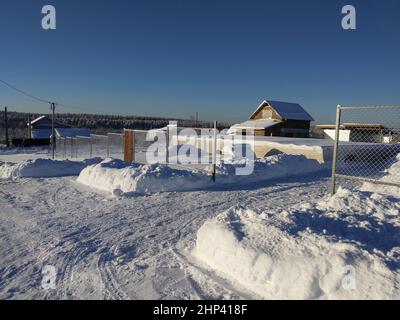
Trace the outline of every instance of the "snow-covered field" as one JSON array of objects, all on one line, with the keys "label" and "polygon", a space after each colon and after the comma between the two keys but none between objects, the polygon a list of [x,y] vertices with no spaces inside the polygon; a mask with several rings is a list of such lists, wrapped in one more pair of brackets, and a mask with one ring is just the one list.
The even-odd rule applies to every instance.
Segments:
[{"label": "snow-covered field", "polygon": [[[302,157],[280,155],[255,163],[255,175],[239,177],[232,174],[232,166],[219,164],[216,184],[212,183],[206,172],[159,166],[126,165],[117,160],[74,162],[29,159],[48,158],[39,152],[0,154],[0,175],[0,299],[280,299],[400,299],[400,195],[377,193],[378,189],[361,191],[352,184],[346,184],[333,199],[328,196],[329,170],[316,162]],[[56,271],[55,289],[42,289],[43,269],[46,265],[54,266]],[[13,166],[5,161],[17,162]]]}]

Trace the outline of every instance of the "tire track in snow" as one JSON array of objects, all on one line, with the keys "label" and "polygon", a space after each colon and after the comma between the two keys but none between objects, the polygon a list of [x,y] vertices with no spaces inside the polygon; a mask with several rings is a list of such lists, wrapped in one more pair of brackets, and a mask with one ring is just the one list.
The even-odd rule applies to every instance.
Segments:
[{"label": "tire track in snow", "polygon": [[76,263],[83,254],[85,250],[78,248],[74,248],[64,257],[63,262],[61,269],[61,273],[57,277],[57,288],[60,298],[64,300],[68,298],[68,284],[71,280],[72,269]]},{"label": "tire track in snow", "polygon": [[103,293],[103,299],[110,300],[108,299],[121,300],[127,300],[131,299],[121,288],[118,282],[115,277],[115,273],[112,266],[110,262],[111,258],[111,253],[115,252],[115,248],[116,247],[112,246],[110,251],[105,253],[100,253],[97,266],[99,271],[104,288]]},{"label": "tire track in snow", "polygon": [[[213,287],[218,286],[225,289],[229,295],[233,293],[241,299],[245,299],[249,300],[254,299],[254,295],[252,293],[248,293],[233,286],[230,281],[220,276],[200,265],[191,258],[189,258],[184,254],[177,250],[173,250],[173,254],[178,261],[185,266],[185,270],[188,274],[187,276],[193,288],[201,299],[207,300],[211,300],[215,298],[211,296],[202,288],[198,282],[194,280],[197,276],[193,273],[197,273],[209,281],[213,284]],[[192,271],[195,270],[195,272]]]},{"label": "tire track in snow", "polygon": [[62,248],[71,247],[64,256],[62,256],[60,272],[57,276],[57,288],[60,299],[69,299],[69,296],[72,296],[69,291],[70,284],[73,284],[73,271],[82,260],[97,251],[97,244],[95,240],[97,237],[99,231],[94,232],[86,226],[84,226],[63,237],[62,241],[59,242],[58,247]]}]

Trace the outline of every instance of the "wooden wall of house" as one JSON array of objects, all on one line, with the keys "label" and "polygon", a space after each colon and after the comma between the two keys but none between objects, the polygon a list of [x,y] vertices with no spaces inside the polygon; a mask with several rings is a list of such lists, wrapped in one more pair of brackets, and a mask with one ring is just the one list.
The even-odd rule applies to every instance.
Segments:
[{"label": "wooden wall of house", "polygon": [[282,123],[283,127],[287,128],[291,128],[308,129],[309,131],[310,127],[310,121],[300,120],[287,120]]},{"label": "wooden wall of house", "polygon": [[282,124],[279,124],[272,127],[270,127],[265,129],[264,134],[266,136],[281,136],[281,132]]},{"label": "wooden wall of house", "polygon": [[[285,122],[285,121],[280,124],[266,129],[264,135],[267,136],[274,136],[291,137],[308,138],[309,136],[310,122],[306,121]],[[306,131],[304,132],[286,132],[282,129],[303,129]]]},{"label": "wooden wall of house", "polygon": [[261,129],[257,130],[254,130],[254,135],[257,136],[265,136],[265,129]]},{"label": "wooden wall of house", "polygon": [[250,119],[252,119],[256,120],[263,119],[269,119],[282,120],[282,118],[278,115],[274,109],[269,106],[266,105],[258,111],[255,115],[255,116]]}]

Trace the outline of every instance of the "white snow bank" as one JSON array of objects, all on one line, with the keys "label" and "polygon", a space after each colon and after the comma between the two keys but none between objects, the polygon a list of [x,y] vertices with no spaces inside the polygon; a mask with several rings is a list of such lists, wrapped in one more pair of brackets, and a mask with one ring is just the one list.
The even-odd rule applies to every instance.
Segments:
[{"label": "white snow bank", "polygon": [[[233,164],[222,161],[217,164],[216,168],[217,176],[217,180],[224,184],[229,183],[251,183],[263,181],[283,178],[303,175],[318,172],[330,168],[329,163],[321,164],[316,160],[307,158],[301,155],[296,155],[278,154],[262,159],[258,159],[253,161],[249,160],[244,160],[238,161]],[[248,168],[252,168],[251,174],[247,175],[246,165]],[[243,170],[244,175],[241,174]]]},{"label": "white snow bank", "polygon": [[[242,162],[235,165],[222,162],[218,164],[217,168],[216,183],[212,183],[210,174],[203,171],[172,167],[158,164],[154,165],[150,165],[128,164],[122,161],[113,159],[107,159],[100,163],[86,168],[80,174],[77,181],[91,187],[118,195],[134,193],[145,194],[149,193],[179,191],[188,191],[199,190],[212,187],[216,185],[221,185],[243,183],[251,183],[292,176],[301,175],[322,170],[326,167],[318,163],[317,161],[308,159],[303,156],[278,155],[262,160]],[[236,168],[243,168],[245,164],[253,166],[255,170],[249,175],[237,175]]]},{"label": "white snow bank", "polygon": [[[361,186],[361,190],[364,191],[377,192],[398,197],[400,198],[400,187],[395,186],[381,185],[374,184],[367,182]],[[395,161],[386,171],[386,175],[379,179],[383,182],[395,183],[400,185],[400,154],[398,154]]]},{"label": "white snow bank", "polygon": [[85,168],[78,177],[77,181],[91,187],[118,195],[136,192],[141,194],[171,191],[182,191],[200,189],[210,182],[209,177],[200,172],[190,170],[174,169],[164,165],[151,165],[129,164],[123,161],[115,159],[106,159],[101,163]]},{"label": "white snow bank", "polygon": [[[377,195],[370,200],[366,194],[340,189],[337,195],[331,199],[326,199],[315,205],[306,204],[297,209],[273,214],[259,213],[241,208],[233,208],[208,221],[198,230],[196,245],[193,254],[218,273],[265,299],[375,299],[400,298],[400,280],[396,275],[396,271],[400,266],[400,236],[399,203]],[[354,282],[344,275],[355,272]]]},{"label": "white snow bank", "polygon": [[33,178],[46,177],[51,177],[68,176],[79,175],[83,168],[89,165],[100,162],[100,158],[89,159],[82,161],[74,161],[64,160],[60,161],[58,160],[44,159],[38,158],[40,159],[32,159],[19,162],[20,163],[4,162],[0,161],[0,178],[7,179],[11,179],[27,177]]}]

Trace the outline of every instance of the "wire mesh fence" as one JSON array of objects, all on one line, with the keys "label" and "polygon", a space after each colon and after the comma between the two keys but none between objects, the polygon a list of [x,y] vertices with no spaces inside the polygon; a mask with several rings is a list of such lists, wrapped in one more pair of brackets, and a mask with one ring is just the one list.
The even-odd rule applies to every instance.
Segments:
[{"label": "wire mesh fence", "polygon": [[91,134],[89,140],[91,144],[91,157],[107,157],[108,136],[109,135],[99,135]]},{"label": "wire mesh fence", "polygon": [[[150,130],[139,130],[125,129],[123,133],[108,133],[104,135],[91,134],[90,136],[60,137],[56,137],[56,157],[59,159],[84,159],[96,157],[105,158],[112,158],[124,160],[128,162],[133,162],[145,164],[152,163],[158,163],[199,169],[214,162],[211,155],[218,153],[213,147],[217,148],[214,133],[217,129],[202,129],[202,131],[188,128],[185,130],[179,131],[177,127]],[[152,144],[158,144],[154,145],[149,149]],[[185,154],[190,151],[189,155]]]},{"label": "wire mesh fence", "polygon": [[[105,135],[100,135],[92,134],[89,136],[63,137],[56,137],[56,145],[55,154],[58,159],[83,159],[96,157],[107,158],[109,157],[124,160],[124,141],[125,135],[122,133],[108,133]],[[145,163],[146,161],[146,155],[145,155],[147,148],[153,141],[146,141],[146,138],[148,131],[140,130],[133,130],[135,139],[132,146],[135,156],[134,158],[136,162]]]},{"label": "wire mesh fence", "polygon": [[378,184],[394,186],[400,186],[400,166],[395,164],[400,161],[400,106],[360,107],[347,107],[337,106],[337,114],[335,138],[335,145],[332,175],[332,192],[336,193],[336,177],[340,178],[359,181],[364,181]]},{"label": "wire mesh fence", "polygon": [[92,151],[92,146],[91,137],[79,136],[72,138],[72,153],[70,153],[76,157],[74,158],[84,158],[91,157]]},{"label": "wire mesh fence", "polygon": [[124,153],[124,134],[118,133],[108,133],[107,136],[108,137],[107,144],[108,147],[107,152],[107,157],[117,158],[119,159],[123,159]]},{"label": "wire mesh fence", "polygon": [[148,147],[153,143],[153,142],[152,138],[147,140],[147,136],[149,131],[141,130],[135,130],[134,133],[134,156],[135,162],[144,163],[146,163],[146,152]]}]

